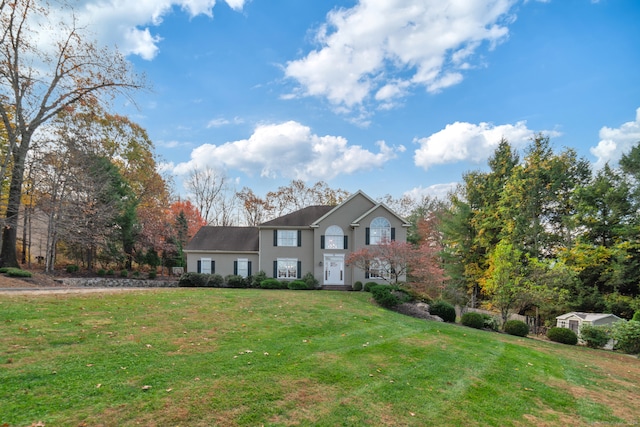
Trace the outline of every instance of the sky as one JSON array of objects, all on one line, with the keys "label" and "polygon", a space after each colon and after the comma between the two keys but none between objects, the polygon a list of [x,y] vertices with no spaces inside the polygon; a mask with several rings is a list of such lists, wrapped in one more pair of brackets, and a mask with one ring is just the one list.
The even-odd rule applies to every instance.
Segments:
[{"label": "sky", "polygon": [[138,73],[144,73],[151,89],[134,94],[135,103],[118,103],[115,108],[146,129],[156,148],[161,169],[175,178],[175,192],[188,197],[182,183],[191,170],[208,166],[224,172],[238,190],[246,186],[261,196],[298,178],[312,185],[319,180],[352,193],[360,189],[373,198],[428,195],[443,196],[470,170],[483,170],[502,137],[522,151],[537,132],[549,136],[556,152],[570,147],[598,168],[607,162],[612,165],[640,139],[640,7],[638,0],[361,0],[357,1],[259,0],[79,0],[76,4],[77,19],[91,29],[100,43],[118,46]]}]

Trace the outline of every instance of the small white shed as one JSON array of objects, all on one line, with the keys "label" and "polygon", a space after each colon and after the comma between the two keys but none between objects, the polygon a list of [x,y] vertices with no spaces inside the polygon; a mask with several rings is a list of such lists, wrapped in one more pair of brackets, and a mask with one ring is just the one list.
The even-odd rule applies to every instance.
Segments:
[{"label": "small white shed", "polygon": [[556,317],[557,324],[555,325],[558,327],[568,328],[572,330],[578,335],[581,325],[599,326],[605,326],[622,320],[624,320],[613,314],[599,313],[570,312]]}]

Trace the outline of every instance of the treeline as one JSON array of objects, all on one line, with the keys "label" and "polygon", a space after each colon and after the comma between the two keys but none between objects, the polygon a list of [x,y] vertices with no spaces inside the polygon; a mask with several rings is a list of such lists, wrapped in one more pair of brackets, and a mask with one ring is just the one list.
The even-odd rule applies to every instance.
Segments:
[{"label": "treeline", "polygon": [[508,141],[502,140],[489,160],[487,172],[475,171],[466,173],[457,191],[451,195],[449,207],[440,212],[441,253],[446,276],[446,296],[453,302],[475,306],[484,305],[501,311],[504,318],[508,313],[537,314],[549,320],[565,311],[610,312],[629,320],[640,307],[640,244],[638,237],[640,222],[640,145],[636,146],[620,160],[618,168],[607,165],[596,171],[571,148],[555,153],[547,136],[537,135],[526,148],[522,160]]}]

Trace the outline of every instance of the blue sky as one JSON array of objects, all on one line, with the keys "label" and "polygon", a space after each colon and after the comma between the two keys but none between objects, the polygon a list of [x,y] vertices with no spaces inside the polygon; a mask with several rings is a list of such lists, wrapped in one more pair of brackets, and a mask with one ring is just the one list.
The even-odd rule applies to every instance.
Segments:
[{"label": "blue sky", "polygon": [[640,137],[640,2],[633,0],[552,0],[548,1],[482,0],[475,1],[411,0],[315,1],[301,0],[137,0],[83,0],[78,9],[102,43],[117,43],[138,72],[145,73],[153,90],[136,95],[137,107],[119,104],[118,109],[148,130],[164,168],[176,178],[176,192],[186,196],[180,180],[193,168],[208,166],[224,171],[238,189],[247,186],[260,195],[299,178],[311,184],[323,179],[332,187],[354,192],[361,189],[373,197],[445,193],[466,171],[483,168],[502,136],[521,149],[537,131],[549,135],[556,150],[571,147],[598,167],[608,161],[614,164]]}]

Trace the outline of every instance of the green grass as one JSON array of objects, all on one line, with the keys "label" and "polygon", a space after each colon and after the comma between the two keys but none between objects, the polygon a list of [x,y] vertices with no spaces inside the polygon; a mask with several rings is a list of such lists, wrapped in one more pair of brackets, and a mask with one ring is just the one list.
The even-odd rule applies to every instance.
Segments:
[{"label": "green grass", "polygon": [[639,395],[640,363],[635,357],[481,331],[465,327],[410,318],[377,307],[369,301],[370,294],[347,292],[307,292],[219,289],[174,289],[108,294],[26,296],[0,295],[0,425],[27,426],[41,420],[47,426],[105,425],[272,426],[286,425],[351,426],[365,425],[450,426],[628,425],[640,419],[640,409],[635,401]]}]

